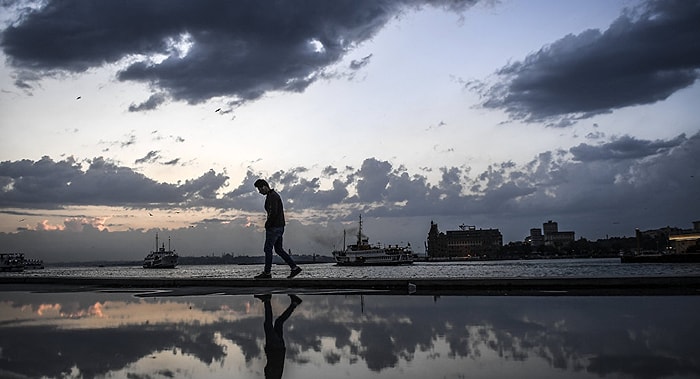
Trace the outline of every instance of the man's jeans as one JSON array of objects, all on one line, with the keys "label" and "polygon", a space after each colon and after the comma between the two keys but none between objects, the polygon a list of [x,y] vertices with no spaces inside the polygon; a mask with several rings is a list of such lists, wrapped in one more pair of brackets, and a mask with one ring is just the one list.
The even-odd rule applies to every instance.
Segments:
[{"label": "man's jeans", "polygon": [[276,254],[278,255],[292,268],[296,266],[295,262],[293,260],[283,248],[283,239],[284,227],[272,227],[266,229],[266,237],[264,247],[265,259],[264,272],[269,273],[271,272],[272,261],[273,255],[272,257],[273,247]]}]

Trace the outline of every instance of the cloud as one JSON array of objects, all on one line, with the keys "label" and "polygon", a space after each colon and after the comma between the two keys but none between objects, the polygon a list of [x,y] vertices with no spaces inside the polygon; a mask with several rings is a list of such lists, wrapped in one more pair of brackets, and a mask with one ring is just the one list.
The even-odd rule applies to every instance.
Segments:
[{"label": "cloud", "polygon": [[36,230],[45,231],[64,230],[66,226],[60,225],[51,225],[48,220],[44,220],[41,222],[36,224]]},{"label": "cloud", "polygon": [[128,107],[129,112],[135,112],[153,110],[155,109],[163,103],[164,103],[166,99],[166,95],[162,93],[157,93],[152,95],[144,102],[140,104],[133,104]]},{"label": "cloud", "polygon": [[700,31],[700,1],[673,0],[669,1],[650,1],[621,15],[606,31],[587,30],[577,35],[568,35],[519,61],[508,64],[496,72],[497,82],[490,85],[476,85],[472,87],[484,96],[483,107],[505,110],[512,118],[532,122],[550,121],[552,126],[569,126],[576,120],[630,106],[655,103],[694,83],[700,71],[700,45],[696,42]]},{"label": "cloud", "polygon": [[226,184],[228,177],[222,174],[218,174],[212,170],[209,171],[196,179],[186,181],[180,188],[183,192],[184,196],[192,201],[192,197],[198,197],[204,199],[214,199],[218,190]]},{"label": "cloud", "polygon": [[160,154],[159,156],[159,151],[150,151],[147,155],[142,158],[137,159],[134,163],[137,164],[151,163],[155,162],[161,158]]},{"label": "cloud", "polygon": [[628,136],[624,136],[598,146],[593,146],[583,143],[570,149],[570,152],[574,155],[574,160],[581,161],[611,160],[630,159],[642,158],[662,153],[680,145],[687,141],[685,135],[681,135],[672,140],[666,141],[659,140],[655,141],[647,141],[641,140]]},{"label": "cloud", "polygon": [[326,166],[323,170],[323,174],[325,177],[329,177],[338,173],[338,169],[331,166]]},{"label": "cloud", "polygon": [[373,54],[369,54],[369,55],[362,58],[358,60],[352,60],[350,66],[351,70],[358,70],[364,67],[369,64]]},{"label": "cloud", "polygon": [[128,147],[135,144],[136,142],[136,137],[132,132],[130,135],[126,136],[128,139],[124,141],[120,142],[111,143],[111,145],[118,144],[123,148]]},{"label": "cloud", "polygon": [[386,194],[392,167],[390,163],[385,161],[380,161],[373,158],[365,160],[357,174],[358,175],[357,186],[357,195],[360,201],[368,203],[380,201]]},{"label": "cloud", "polygon": [[[476,173],[470,167],[441,167],[437,183],[422,174],[411,173],[403,166],[375,158],[366,158],[359,169],[326,167],[322,171],[323,181],[304,166],[281,170],[265,177],[282,196],[290,219],[310,225],[355,221],[359,213],[378,223],[376,237],[391,230],[410,235],[423,235],[431,218],[449,226],[464,223],[502,229],[505,240],[519,240],[529,229],[549,219],[558,220],[580,236],[598,236],[602,234],[633,231],[635,227],[650,228],[671,224],[685,228],[700,215],[700,198],[697,193],[700,177],[700,132],[690,137],[683,135],[667,140],[643,140],[624,136],[595,146],[582,144],[568,150],[542,152],[523,165],[508,161],[492,165]],[[210,170],[196,178],[173,184],[157,182],[143,175],[100,158],[87,162],[85,167],[71,157],[59,162],[46,157],[36,161],[8,161],[0,163],[0,208],[25,214],[23,210],[67,208],[74,205],[126,207],[147,209],[170,208],[201,210],[205,207],[220,214],[213,223],[228,222],[240,218],[241,230],[252,221],[242,216],[261,212],[261,197],[251,184],[262,175],[251,168],[239,183],[229,183],[229,176]],[[300,240],[299,246],[316,240],[324,231],[315,231]],[[73,215],[77,221],[87,217]],[[309,227],[298,225],[299,231]],[[203,220],[191,220],[195,224]]]},{"label": "cloud", "polygon": [[[117,1],[98,2],[74,0],[70,1],[48,1],[45,6],[19,14],[14,22],[2,32],[2,47],[10,63],[21,73],[23,87],[32,79],[58,72],[81,73],[110,63],[121,67],[117,75],[118,80],[146,83],[158,93],[144,103],[130,105],[129,111],[152,110],[168,97],[194,104],[216,97],[229,97],[241,102],[256,100],[269,91],[301,92],[323,74],[325,68],[337,62],[359,44],[371,38],[392,19],[407,10],[427,6],[439,7],[448,11],[460,12],[474,4],[475,0],[454,1],[450,0],[387,0],[282,2],[268,3],[201,1],[150,1],[146,4]],[[369,56],[354,64],[355,68],[367,64]]]},{"label": "cloud", "polygon": [[101,157],[93,159],[86,170],[82,170],[82,165],[71,157],[57,163],[47,156],[38,161],[23,160],[14,162],[7,161],[0,163],[0,207],[7,208],[12,207],[42,209],[57,209],[72,205],[134,206],[149,207],[154,204],[160,204],[164,206],[168,204],[192,203],[200,199],[210,198],[214,187],[220,186],[227,180],[226,176],[210,172],[197,179],[189,181],[182,185],[159,183],[129,168],[115,165]]},{"label": "cloud", "polygon": [[106,230],[107,228],[105,224],[108,218],[106,217],[69,217],[64,220],[63,224],[52,225],[48,220],[43,220],[37,224],[34,230],[39,231],[58,231],[81,232],[86,228],[90,228],[94,230]]}]

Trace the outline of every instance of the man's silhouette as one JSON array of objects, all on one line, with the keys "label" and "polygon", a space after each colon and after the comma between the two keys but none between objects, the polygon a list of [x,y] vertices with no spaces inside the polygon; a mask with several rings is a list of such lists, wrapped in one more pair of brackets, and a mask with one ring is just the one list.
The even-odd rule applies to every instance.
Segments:
[{"label": "man's silhouette", "polygon": [[273,323],[272,319],[271,294],[255,295],[255,297],[261,300],[264,306],[264,319],[265,345],[264,349],[267,357],[267,363],[264,370],[266,379],[274,378],[277,379],[282,377],[286,351],[285,343],[283,337],[283,323],[290,317],[294,310],[302,301],[298,296],[292,294],[288,295],[290,298],[290,304],[284,312]]}]

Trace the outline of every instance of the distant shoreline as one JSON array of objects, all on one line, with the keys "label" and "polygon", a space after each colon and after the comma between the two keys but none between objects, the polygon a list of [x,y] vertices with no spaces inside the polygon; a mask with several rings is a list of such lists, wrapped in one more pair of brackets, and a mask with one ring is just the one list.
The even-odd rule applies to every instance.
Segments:
[{"label": "distant shoreline", "polygon": [[[419,256],[414,262],[456,262],[474,262],[518,260],[551,260],[574,259],[598,259],[619,258],[619,254],[615,255],[560,255],[556,256],[526,255],[494,257],[464,257],[442,258],[427,258],[424,256]],[[203,256],[199,257],[187,256],[180,256],[178,266],[197,265],[255,265],[264,263],[264,256],[241,256],[231,257]],[[43,263],[47,266],[54,267],[91,267],[104,266],[108,267],[117,266],[142,266],[143,260],[122,260],[120,261],[87,261]],[[318,255],[295,255],[294,258],[298,264],[308,264],[335,263],[334,258],[330,256]],[[277,257],[273,257],[273,264],[285,264],[282,260]]]}]

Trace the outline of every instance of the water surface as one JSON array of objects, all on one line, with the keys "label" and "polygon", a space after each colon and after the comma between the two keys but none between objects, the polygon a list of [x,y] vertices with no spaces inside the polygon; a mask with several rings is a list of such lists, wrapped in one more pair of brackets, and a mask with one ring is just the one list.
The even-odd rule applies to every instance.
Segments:
[{"label": "water surface", "polygon": [[[285,290],[269,294],[269,314],[265,314],[267,299],[247,295],[174,296],[169,290],[89,291],[68,287],[55,287],[50,291],[31,292],[0,286],[0,377],[65,378],[337,378],[696,378],[700,377],[700,320],[700,296],[647,296],[643,297],[569,296],[517,297],[499,296],[404,296],[307,292],[297,293],[302,302],[295,306]],[[274,344],[275,319],[284,348]]]},{"label": "water surface", "polygon": [[[644,263],[628,263],[622,264],[618,258],[611,259],[565,259],[531,260],[417,263],[412,265],[388,267],[341,267],[331,263],[302,265],[303,271],[300,277],[309,278],[502,278],[620,277],[667,276],[700,276],[700,263],[677,264],[669,263],[652,264]],[[31,276],[110,278],[118,277],[161,278],[251,278],[262,270],[262,265],[184,265],[173,269],[153,270],[135,266],[91,267],[48,267],[43,270],[29,270],[22,273],[0,273],[0,275]],[[286,277],[290,269],[285,265],[273,265],[273,273],[275,277]]]}]

